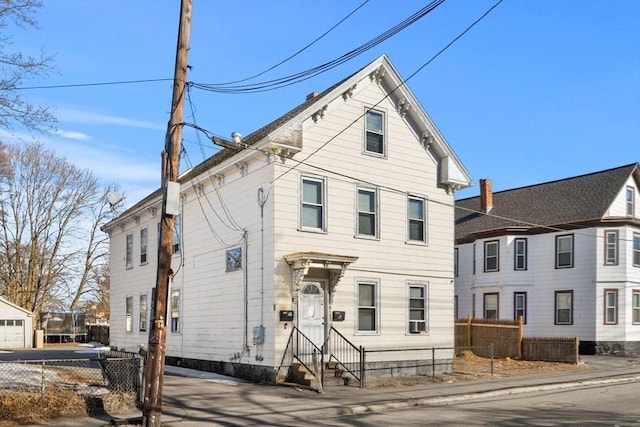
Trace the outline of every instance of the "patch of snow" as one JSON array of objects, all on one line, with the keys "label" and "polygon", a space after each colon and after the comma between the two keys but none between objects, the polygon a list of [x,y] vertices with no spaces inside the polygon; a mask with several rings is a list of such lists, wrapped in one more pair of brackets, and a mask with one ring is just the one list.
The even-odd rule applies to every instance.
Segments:
[{"label": "patch of snow", "polygon": [[204,379],[212,382],[229,385],[237,385],[249,382],[238,378],[237,378],[214,373],[201,371],[185,368],[173,366],[165,365],[165,373],[168,373],[186,377]]}]

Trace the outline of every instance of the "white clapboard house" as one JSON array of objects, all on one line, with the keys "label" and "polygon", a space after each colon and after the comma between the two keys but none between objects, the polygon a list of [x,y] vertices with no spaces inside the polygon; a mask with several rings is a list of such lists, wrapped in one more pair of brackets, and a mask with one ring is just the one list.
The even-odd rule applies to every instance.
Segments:
[{"label": "white clapboard house", "polygon": [[534,336],[579,337],[581,353],[640,355],[640,170],[637,162],[624,166],[585,175],[493,193],[490,180],[480,180],[480,195],[456,201],[456,271],[455,286],[457,315],[463,317],[515,319],[522,315],[525,335]]},{"label": "white clapboard house", "polygon": [[[469,174],[385,55],[321,93],[311,93],[301,105],[239,141],[225,143],[225,148],[180,177],[180,213],[177,217],[167,314],[167,362],[273,383],[281,373],[280,367],[311,353],[344,362],[338,348],[382,350],[445,348],[435,357],[446,365],[453,358],[453,300],[454,191],[470,185]],[[111,273],[111,346],[134,351],[146,346],[152,318],[161,196],[160,189],[129,208],[103,228],[110,235]],[[371,375],[387,373],[384,368],[417,365],[409,360],[431,358],[431,351],[418,354],[395,352],[366,353],[366,363]]]}]

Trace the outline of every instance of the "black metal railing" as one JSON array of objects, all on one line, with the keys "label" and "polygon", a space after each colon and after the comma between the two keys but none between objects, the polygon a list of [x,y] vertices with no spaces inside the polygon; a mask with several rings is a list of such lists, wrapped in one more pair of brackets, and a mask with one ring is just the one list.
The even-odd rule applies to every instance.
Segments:
[{"label": "black metal railing", "polygon": [[304,333],[294,326],[292,330],[280,364],[276,371],[276,380],[282,378],[280,373],[282,368],[287,368],[287,376],[292,365],[297,362],[307,371],[313,375],[317,384],[318,391],[322,393],[323,361],[323,351],[313,343]]},{"label": "black metal railing", "polygon": [[357,347],[346,338],[332,326],[323,346],[323,355],[327,356],[329,365],[334,361],[339,367],[343,369],[353,378],[358,381],[361,388],[364,386],[364,362],[365,352],[362,346]]}]

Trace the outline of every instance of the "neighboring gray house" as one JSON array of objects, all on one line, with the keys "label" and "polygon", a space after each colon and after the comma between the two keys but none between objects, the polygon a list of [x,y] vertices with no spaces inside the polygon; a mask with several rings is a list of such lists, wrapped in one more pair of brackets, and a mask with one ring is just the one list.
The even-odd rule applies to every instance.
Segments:
[{"label": "neighboring gray house", "polygon": [[[470,184],[469,174],[387,58],[383,56],[320,94],[312,92],[302,104],[237,143],[228,142],[224,149],[180,177],[180,208],[175,235],[167,320],[167,363],[198,367],[263,381],[274,381],[290,342],[306,342],[305,337],[318,347],[339,334],[357,348],[407,350],[407,352],[371,353],[366,363],[390,366],[416,366],[411,360],[425,357],[425,351],[410,353],[410,349],[439,347],[437,358],[444,368],[453,358],[453,192]],[[110,321],[111,345],[134,352],[147,345],[153,306],[157,259],[157,229],[160,219],[161,191],[154,192],[103,227],[110,235],[111,306]],[[302,356],[302,346],[292,349],[296,356]]]},{"label": "neighboring gray house", "polygon": [[33,324],[34,314],[12,303],[0,296],[0,349],[10,349],[33,348]]},{"label": "neighboring gray house", "polygon": [[531,336],[579,336],[582,354],[640,354],[640,171],[637,162],[624,166],[580,176],[492,193],[490,180],[480,180],[480,195],[456,201],[455,291],[457,317],[471,316],[479,318],[512,318],[523,317],[525,334]]}]

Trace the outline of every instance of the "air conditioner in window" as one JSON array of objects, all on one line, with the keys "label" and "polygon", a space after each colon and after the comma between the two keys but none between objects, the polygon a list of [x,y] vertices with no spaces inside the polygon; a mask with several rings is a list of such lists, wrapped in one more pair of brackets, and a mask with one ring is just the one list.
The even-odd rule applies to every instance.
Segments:
[{"label": "air conditioner in window", "polygon": [[420,322],[414,321],[410,321],[409,324],[409,332],[412,333],[420,333]]}]

